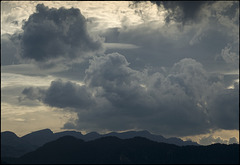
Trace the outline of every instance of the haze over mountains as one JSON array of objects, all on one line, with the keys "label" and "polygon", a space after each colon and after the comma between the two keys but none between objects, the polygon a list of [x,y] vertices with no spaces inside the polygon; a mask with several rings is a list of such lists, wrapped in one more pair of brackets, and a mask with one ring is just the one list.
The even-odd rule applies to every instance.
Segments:
[{"label": "haze over mountains", "polygon": [[106,164],[104,163],[138,164],[142,163],[149,164],[161,163],[166,164],[178,163],[185,164],[201,163],[216,164],[239,164],[239,144],[233,144],[229,145],[221,144],[215,144],[207,146],[179,146],[171,144],[155,142],[142,137],[136,137],[128,139],[121,139],[117,137],[111,136],[102,137],[91,141],[85,141],[68,135],[60,138],[54,141],[49,142],[40,147],[36,150],[28,153],[18,158],[4,158],[2,161],[13,164],[85,164]]},{"label": "haze over mountains", "polygon": [[85,135],[84,136],[81,132],[71,131],[66,131],[55,133],[54,133],[49,129],[45,129],[37,131],[28,134],[21,137],[18,137],[15,133],[7,131],[1,133],[1,157],[18,157],[23,155],[38,148],[39,147],[47,143],[55,140],[61,137],[66,136],[72,136],[78,139],[81,139],[85,141],[89,141],[108,136],[113,136],[117,137],[121,139],[127,139],[135,137],[143,137],[153,141],[166,143],[173,144],[180,146],[189,145],[199,145],[195,142],[189,141],[184,141],[178,138],[164,138],[164,137],[160,135],[156,135],[152,134],[147,131],[130,131],[121,133],[113,132],[106,134],[99,134],[96,132],[91,132]]}]

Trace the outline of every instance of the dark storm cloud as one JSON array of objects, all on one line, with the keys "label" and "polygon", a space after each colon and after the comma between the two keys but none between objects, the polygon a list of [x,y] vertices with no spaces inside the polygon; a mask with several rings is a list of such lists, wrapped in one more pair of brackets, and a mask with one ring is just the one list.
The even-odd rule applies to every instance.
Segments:
[{"label": "dark storm cloud", "polygon": [[84,109],[88,108],[95,103],[94,102],[92,95],[84,85],[82,86],[76,84],[68,81],[69,82],[64,82],[60,80],[56,80],[58,81],[52,81],[51,85],[50,86],[46,91],[46,93],[43,102],[49,105],[54,107],[65,108],[70,107],[68,108]]},{"label": "dark storm cloud", "polygon": [[144,115],[142,110],[147,109],[153,103],[149,99],[144,97],[145,91],[144,87],[140,86],[142,81],[141,73],[130,68],[128,63],[125,57],[117,53],[113,53],[105,56],[94,58],[90,63],[90,65],[86,72],[85,82],[87,83],[89,87],[99,87],[103,90],[97,93],[101,96],[105,98],[110,102],[113,107],[121,109],[121,113],[123,113],[135,116],[136,114],[133,109],[137,109],[140,113],[137,115]]},{"label": "dark storm cloud", "polygon": [[215,127],[229,130],[234,129],[239,129],[239,85],[237,84],[235,84],[235,88],[233,89],[227,89],[218,91],[218,94],[211,98],[209,102],[209,113],[211,117],[210,119],[215,125]]},{"label": "dark storm cloud", "polygon": [[22,91],[22,94],[26,96],[25,97],[21,98],[20,96],[19,101],[25,100],[23,99],[37,100],[41,101],[46,104],[53,107],[64,108],[69,108],[84,109],[88,108],[95,103],[91,93],[88,90],[85,85],[81,86],[76,84],[69,81],[65,82],[60,79],[59,80],[53,81],[51,83],[50,87],[47,89],[36,88],[32,87],[26,88]]},{"label": "dark storm cloud", "polygon": [[54,8],[49,8],[39,3],[36,7],[36,13],[33,13],[29,18],[24,24],[22,28],[24,32],[23,32],[21,40],[22,54],[20,55],[24,58],[33,59],[36,61],[43,62],[52,59],[63,57],[66,59],[71,59],[79,57],[83,57],[85,53],[97,51],[101,48],[101,43],[99,39],[95,39],[89,35],[86,26],[86,21],[85,17],[81,14],[80,10],[75,8],[68,9],[62,8],[58,9]]},{"label": "dark storm cloud", "polygon": [[[209,115],[206,109],[205,102],[209,92],[206,92],[212,88],[208,75],[201,64],[192,59],[184,59],[175,64],[166,75],[158,72],[153,74],[149,74],[146,72],[141,72],[131,69],[124,56],[117,53],[113,53],[102,57],[98,57],[91,61],[89,68],[86,72],[86,82],[91,88],[96,87],[101,89],[98,92],[98,97],[101,97],[105,99],[106,103],[98,107],[98,110],[92,113],[96,113],[99,118],[95,118],[96,114],[86,113],[79,113],[76,128],[81,129],[88,129],[90,127],[97,130],[102,128],[116,131],[120,130],[136,128],[137,129],[147,129],[154,132],[172,135],[192,135],[200,133],[205,133],[214,126],[214,123],[210,123]],[[90,126],[88,121],[92,121]],[[105,118],[109,120],[101,120]]]},{"label": "dark storm cloud", "polygon": [[[216,55],[221,53],[222,49],[229,43],[229,39],[226,35],[221,33],[214,30],[209,29],[203,33],[205,36],[198,40],[199,44],[190,45],[190,42],[196,33],[194,31],[198,29],[192,29],[186,32],[186,34],[178,33],[178,30],[171,27],[163,27],[160,29],[153,29],[149,30],[149,26],[140,25],[136,27],[131,27],[125,30],[115,28],[107,30],[101,34],[103,37],[107,38],[108,42],[113,42],[134,44],[140,47],[138,49],[126,50],[110,50],[112,51],[116,51],[124,55],[134,68],[139,69],[148,66],[152,67],[152,68],[161,66],[167,67],[171,67],[175,63],[180,60],[184,58],[193,58],[202,63],[207,69],[215,67],[219,68],[219,64],[214,60]],[[221,67],[222,68],[226,66],[223,60]],[[108,53],[109,51],[105,51]]]},{"label": "dark storm cloud", "polygon": [[203,1],[150,1],[153,3],[158,5],[159,6],[163,6],[168,12],[167,16],[165,18],[166,23],[168,23],[172,20],[183,23],[184,24],[188,22],[197,22],[200,20],[199,13],[204,5],[208,5],[215,2]]},{"label": "dark storm cloud", "polygon": [[[124,55],[131,64],[132,67],[136,69],[140,69],[147,66],[154,68],[161,66],[170,67],[178,61],[184,58],[192,58],[202,63],[207,71],[233,71],[238,69],[238,58],[239,46],[238,29],[239,15],[238,10],[235,9],[238,3],[230,2],[212,2],[208,4],[207,2],[183,2],[183,3],[194,3],[199,4],[198,6],[202,21],[192,24],[185,25],[183,32],[178,30],[179,23],[175,24],[164,24],[159,21],[157,27],[156,25],[158,20],[153,23],[151,21],[135,26],[128,26],[125,28],[116,28],[108,29],[101,34],[108,42],[136,44],[139,48],[134,50],[110,50],[112,51],[116,51]],[[143,5],[140,6],[136,5],[138,11]],[[170,3],[181,3],[182,2],[169,2]],[[106,53],[111,53],[108,49]],[[146,2],[137,2],[141,4]],[[168,3],[168,2],[159,2],[162,3]]]},{"label": "dark storm cloud", "polygon": [[[214,82],[209,74],[203,68],[202,64],[193,59],[188,58],[181,60],[173,65],[170,69],[162,72],[149,73],[147,69],[143,71],[138,71],[131,68],[129,63],[124,56],[118,53],[114,53],[92,58],[90,65],[86,72],[85,80],[85,85],[81,86],[70,82],[54,81],[45,93],[43,101],[44,103],[54,107],[67,108],[69,107],[79,115],[77,120],[66,123],[65,128],[85,129],[91,131],[107,130],[114,131],[119,131],[129,129],[146,129],[153,132],[166,135],[179,136],[194,135],[202,133],[207,133],[212,129],[238,129],[238,101],[238,97],[233,90],[224,90],[224,86],[220,81]],[[215,91],[225,91],[230,94],[225,97],[220,95],[224,94]]]}]

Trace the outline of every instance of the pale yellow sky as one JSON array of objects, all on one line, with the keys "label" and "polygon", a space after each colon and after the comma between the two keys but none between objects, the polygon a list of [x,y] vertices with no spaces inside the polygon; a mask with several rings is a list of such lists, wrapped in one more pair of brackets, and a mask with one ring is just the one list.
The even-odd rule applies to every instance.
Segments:
[{"label": "pale yellow sky", "polygon": [[[2,8],[1,13],[1,24],[2,22],[1,32],[2,34],[7,33],[11,34],[17,30],[21,30],[21,25],[22,25],[21,21],[28,19],[29,15],[35,12],[35,6],[40,3],[44,4],[50,8],[54,7],[55,8],[59,8],[63,6],[67,8],[75,7],[73,8],[79,8],[81,12],[87,19],[96,18],[95,22],[98,26],[91,30],[103,30],[109,28],[122,27],[122,20],[125,20],[125,23],[133,26],[138,25],[144,22],[156,22],[160,25],[164,23],[164,18],[163,16],[165,12],[158,10],[156,6],[149,2],[143,5],[139,4],[139,10],[141,10],[141,15],[135,14],[135,9],[127,7],[133,2],[129,1],[78,1],[27,1],[12,1],[14,2],[9,1],[5,1],[0,3]],[[9,24],[3,24],[6,19],[11,19],[16,20],[19,21],[19,25]]]}]

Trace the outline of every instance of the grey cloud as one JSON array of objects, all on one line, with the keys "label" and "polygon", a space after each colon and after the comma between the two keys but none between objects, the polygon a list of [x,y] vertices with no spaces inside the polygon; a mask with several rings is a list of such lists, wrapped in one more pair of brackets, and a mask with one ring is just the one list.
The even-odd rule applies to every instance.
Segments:
[{"label": "grey cloud", "polygon": [[210,145],[216,143],[220,143],[229,144],[238,143],[237,139],[234,137],[233,137],[228,140],[223,139],[220,137],[213,137],[211,134],[210,136],[201,138],[199,142],[201,145]]},{"label": "grey cloud", "polygon": [[90,61],[90,65],[88,69],[86,71],[86,79],[87,81],[91,80],[90,85],[93,86],[103,85],[107,87],[109,85],[111,85],[111,83],[116,83],[120,85],[124,83],[128,83],[128,77],[129,77],[134,74],[134,70],[128,67],[129,63],[127,61],[125,57],[117,53],[113,53],[106,56],[95,57],[94,59]]},{"label": "grey cloud", "polygon": [[[150,131],[158,131],[162,133],[182,135],[190,134],[205,133],[211,128],[215,128],[217,124],[217,128],[230,129],[236,129],[237,111],[233,111],[234,116],[230,116],[234,121],[228,120],[221,123],[224,123],[229,121],[233,127],[225,127],[211,120],[216,114],[209,113],[208,111],[214,111],[222,115],[222,112],[217,109],[208,109],[207,102],[208,97],[213,97],[208,91],[217,90],[224,86],[220,86],[216,89],[213,82],[211,82],[210,77],[201,64],[192,59],[184,59],[175,64],[170,71],[166,75],[159,73],[155,73],[150,75],[145,72],[141,72],[131,69],[124,57],[118,54],[111,54],[104,57],[95,58],[86,72],[86,81],[92,86],[101,88],[102,92],[100,95],[107,99],[111,103],[110,107],[112,111],[106,112],[105,117],[111,116],[117,124],[122,122],[116,120],[120,117],[124,122],[120,125],[125,128],[138,128],[153,129]],[[106,128],[107,126],[107,121],[98,121],[99,126]],[[82,114],[79,117],[79,124],[81,127],[81,121],[84,121]],[[91,119],[92,115],[86,114],[83,117]],[[230,104],[229,100],[224,98],[226,105]],[[232,103],[232,108],[238,109],[238,106]],[[235,94],[231,99],[237,99]],[[113,113],[118,114],[114,117]],[[214,101],[215,105],[219,103]],[[114,75],[119,75],[116,77],[112,76]],[[215,97],[219,97],[216,93]],[[115,109],[116,112],[111,112]],[[117,64],[113,62],[119,62]],[[115,73],[117,69],[119,71]]]},{"label": "grey cloud", "polygon": [[234,137],[233,137],[229,139],[229,144],[231,144],[238,143],[237,139]]},{"label": "grey cloud", "polygon": [[[207,71],[222,69],[226,69],[228,67],[230,69],[234,68],[223,60],[217,61],[216,62],[215,57],[217,54],[221,54],[222,49],[229,43],[232,38],[226,36],[226,33],[222,33],[216,30],[216,25],[213,25],[213,30],[212,28],[204,27],[199,26],[186,28],[184,34],[179,32],[172,24],[170,27],[164,26],[157,28],[152,28],[149,31],[149,25],[140,25],[136,27],[130,27],[127,29],[116,29],[116,28],[107,30],[100,35],[107,38],[108,42],[121,43],[125,43],[134,44],[140,47],[137,49],[121,50],[117,49],[107,50],[106,53],[112,53],[114,50],[124,55],[131,64],[131,67],[139,70],[148,66],[151,66],[154,70],[154,68],[167,67],[171,67],[175,63],[180,60],[184,58],[193,58],[202,63]],[[195,33],[198,28],[203,28],[202,33],[204,33],[204,37],[202,37],[198,44],[190,45],[189,43],[195,35]],[[230,52],[234,53],[238,51],[230,50]]]},{"label": "grey cloud", "polygon": [[66,129],[75,129],[76,127],[76,125],[72,124],[74,123],[68,122],[64,124],[63,128]]},{"label": "grey cloud", "polygon": [[239,55],[236,53],[230,50],[233,48],[229,45],[231,44],[228,44],[223,50],[222,48],[221,55],[221,56],[226,63],[231,65],[228,66],[234,69],[240,68],[239,67]]},{"label": "grey cloud", "polygon": [[163,6],[168,12],[167,16],[165,18],[166,23],[168,23],[172,20],[183,23],[183,24],[191,22],[197,22],[202,18],[199,16],[199,12],[200,12],[202,7],[204,7],[204,5],[208,5],[215,2],[203,1],[150,1],[153,3],[158,5],[159,6]]},{"label": "grey cloud", "polygon": [[44,103],[49,105],[50,106],[62,108],[67,108],[86,109],[88,108],[95,103],[93,97],[91,93],[84,85],[82,86],[76,84],[68,81],[69,82],[63,82],[62,80],[58,80],[56,81],[52,81],[52,82],[50,86],[46,91],[46,93],[43,101]]},{"label": "grey cloud", "polygon": [[216,91],[217,94],[211,97],[211,99],[209,99],[209,115],[210,113],[212,123],[214,123],[214,127],[231,130],[232,129],[238,130],[239,128],[239,88],[237,84],[234,89],[218,89],[217,93]]},{"label": "grey cloud", "polygon": [[[30,100],[26,97],[21,97],[23,96],[18,97],[18,101],[16,98],[19,94],[20,93],[23,91],[24,87],[16,85],[13,87],[4,87],[2,83],[1,86],[2,84],[1,91],[1,100],[2,104],[6,103],[12,105],[20,106],[21,105],[33,106],[37,106],[41,103],[37,100],[37,101]],[[34,96],[39,97],[41,96],[38,94]]]},{"label": "grey cloud", "polygon": [[46,62],[49,60],[58,58],[63,57],[67,60],[79,57],[83,57],[86,53],[91,52],[98,51],[101,47],[101,42],[100,40],[89,35],[86,26],[86,19],[81,13],[79,9],[71,8],[72,9],[59,8],[61,9],[49,8],[39,3],[36,7],[36,12],[32,14],[22,27],[23,31],[24,31],[21,38],[21,43],[22,51],[21,55],[23,58],[32,59],[39,62]]},{"label": "grey cloud", "polygon": [[91,87],[98,87],[102,89],[102,92],[98,92],[99,95],[107,99],[115,109],[120,107],[121,111],[119,113],[127,114],[135,116],[137,115],[133,109],[138,109],[140,116],[144,115],[144,109],[147,109],[147,107],[151,106],[151,100],[147,98],[144,98],[145,90],[140,84],[142,80],[140,73],[130,68],[128,63],[125,57],[117,53],[112,53],[114,54],[109,54],[105,56],[94,58],[90,63],[90,65],[86,72],[85,82]]},{"label": "grey cloud", "polygon": [[[131,69],[124,56],[117,53],[113,53],[102,57],[95,57],[90,63],[89,69],[86,72],[85,82],[92,88],[96,87],[99,88],[97,97],[104,97],[106,104],[101,104],[95,111],[87,113],[79,113],[76,128],[81,129],[86,129],[90,127],[97,130],[103,128],[103,129],[118,130],[135,128],[138,129],[149,129],[154,132],[163,133],[171,135],[180,135],[204,133],[208,132],[208,129],[212,127],[212,123],[209,123],[209,119],[204,105],[205,93],[211,87],[209,83],[207,74],[204,70],[201,64],[192,59],[185,59],[175,64],[166,76],[160,73],[156,73],[149,75],[145,72],[141,72]],[[92,121],[90,125],[88,121]],[[104,120],[106,118],[109,120]]]},{"label": "grey cloud", "polygon": [[27,99],[32,100],[37,100],[42,102],[48,105],[53,107],[64,108],[75,108],[79,110],[80,109],[82,110],[87,109],[95,104],[95,101],[90,90],[86,88],[87,87],[83,85],[81,86],[76,84],[69,81],[65,82],[60,79],[58,80],[52,81],[50,87],[46,89],[44,89],[37,87],[33,87],[25,88],[22,92],[22,94],[26,97],[19,97],[20,102]]},{"label": "grey cloud", "polygon": [[28,87],[30,88],[25,88],[22,92],[23,96],[24,94],[25,96],[26,97],[22,98],[20,96],[19,101],[25,100],[23,99],[37,100],[42,101],[45,94],[45,90],[42,89],[38,87],[34,88],[35,87]]},{"label": "grey cloud", "polygon": [[215,138],[214,137],[210,135],[211,136],[201,138],[199,141],[200,144],[203,145],[209,145],[215,143],[221,143],[228,144],[228,141],[223,139],[219,137]]},{"label": "grey cloud", "polygon": [[69,82],[54,81],[47,90],[43,100],[44,103],[54,107],[66,108],[70,107],[78,116],[78,120],[65,123],[64,128],[73,128],[81,130],[96,131],[102,130],[117,131],[132,129],[146,129],[152,132],[166,135],[177,136],[182,136],[193,135],[210,132],[210,130],[221,129],[237,129],[238,125],[237,123],[238,109],[236,93],[230,91],[229,96],[221,97],[222,93],[216,92],[224,89],[224,85],[218,80],[213,81],[207,72],[203,68],[202,64],[193,59],[188,58],[180,60],[164,72],[158,72],[152,73],[147,70],[142,71],[134,70],[124,56],[118,53],[114,53],[92,58],[89,67],[86,71],[85,84],[82,86]]},{"label": "grey cloud", "polygon": [[12,40],[12,36],[8,34],[4,34],[2,35],[1,36],[1,65],[5,65],[18,64],[19,62],[19,60],[17,58],[17,49],[16,45]]}]

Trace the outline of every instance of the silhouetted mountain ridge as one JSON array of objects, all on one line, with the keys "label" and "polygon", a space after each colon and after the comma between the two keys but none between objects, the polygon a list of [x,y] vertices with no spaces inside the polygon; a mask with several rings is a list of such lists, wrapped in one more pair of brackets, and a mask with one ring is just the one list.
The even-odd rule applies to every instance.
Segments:
[{"label": "silhouetted mountain ridge", "polygon": [[32,151],[38,147],[38,146],[33,145],[25,141],[18,137],[15,133],[8,131],[1,133],[1,157],[18,157],[30,151]]},{"label": "silhouetted mountain ridge", "polygon": [[44,129],[42,130],[36,131],[28,134],[21,137],[21,139],[27,142],[30,142],[32,145],[41,146],[46,143],[50,141],[52,141],[56,139],[53,132],[49,129]]},{"label": "silhouetted mountain ridge", "polygon": [[137,136],[146,138],[157,142],[161,142],[179,145],[179,146],[188,145],[199,145],[195,142],[186,142],[178,138],[164,138],[163,136],[159,135],[154,135],[147,131],[129,131],[120,133],[114,132],[113,132],[106,134],[99,134],[96,132],[91,132],[85,135],[84,136],[81,132],[71,131],[66,131],[55,133],[54,133],[49,129],[45,129],[37,131],[28,134],[21,137],[19,137],[14,133],[9,131],[3,132],[1,134],[1,148],[3,152],[2,151],[1,157],[18,157],[28,152],[33,151],[39,147],[47,143],[55,140],[61,137],[68,135],[72,136],[79,139],[83,139],[85,141],[89,141],[108,136],[115,136],[120,138],[121,139],[127,139],[132,138]]},{"label": "silhouetted mountain ridge", "polygon": [[12,159],[10,158],[4,159],[5,162],[13,163],[28,164],[99,164],[119,163],[124,164],[141,164],[139,163],[150,164],[154,163],[161,164],[178,163],[191,164],[195,163],[224,164],[239,164],[239,145],[237,144],[228,145],[222,144],[217,144],[206,146],[179,146],[172,144],[161,143],[152,141],[143,137],[136,137],[128,139],[123,139],[113,136],[108,136],[90,141],[84,141],[71,136],[64,136],[54,141],[47,143],[33,152],[28,153],[19,158]]}]

